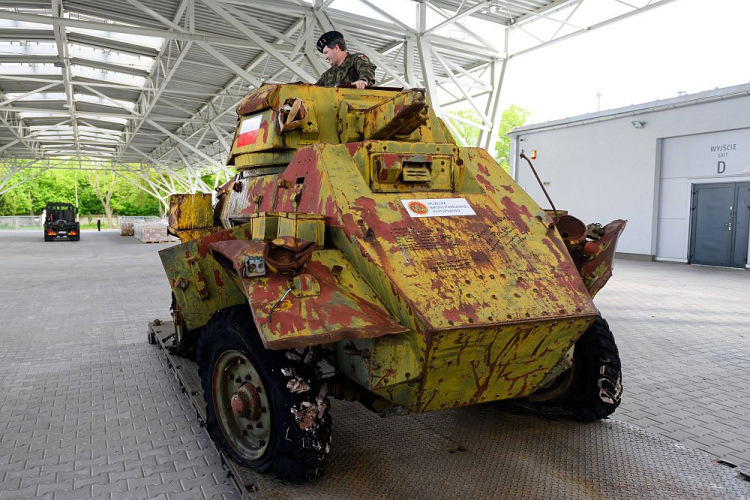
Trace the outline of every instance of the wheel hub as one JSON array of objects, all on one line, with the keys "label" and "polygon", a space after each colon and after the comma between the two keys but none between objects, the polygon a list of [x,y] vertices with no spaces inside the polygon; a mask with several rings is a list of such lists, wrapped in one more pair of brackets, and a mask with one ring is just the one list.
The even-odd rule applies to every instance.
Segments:
[{"label": "wheel hub", "polygon": [[269,398],[261,376],[252,359],[244,352],[236,350],[226,350],[218,357],[213,368],[212,387],[214,402],[214,409],[220,429],[230,446],[243,458],[249,460],[256,460],[267,450],[272,434],[272,422]]},{"label": "wheel hub", "polygon": [[244,382],[231,397],[231,408],[235,416],[249,419],[256,420],[260,417],[261,409],[261,404],[260,397],[255,386],[249,382]]}]

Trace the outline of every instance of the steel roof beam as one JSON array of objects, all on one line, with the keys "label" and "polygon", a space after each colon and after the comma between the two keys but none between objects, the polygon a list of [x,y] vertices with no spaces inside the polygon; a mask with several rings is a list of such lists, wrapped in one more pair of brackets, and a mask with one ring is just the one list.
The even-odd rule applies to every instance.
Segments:
[{"label": "steel roof beam", "polygon": [[148,123],[166,135],[174,139],[181,144],[201,157],[221,170],[227,171],[226,167],[196,148],[181,138],[166,129],[157,123],[150,119],[145,119]]},{"label": "steel roof beam", "polygon": [[[78,160],[80,161],[81,148],[79,143],[78,128],[76,116],[76,109],[74,95],[71,80],[70,58],[68,50],[68,43],[66,37],[65,28],[56,24],[53,29],[57,48],[59,61],[63,66],[61,69],[67,104],[65,106],[68,108],[74,133],[75,146],[78,152]],[[51,0],[51,9],[53,18],[63,18],[64,14],[62,0]]]},{"label": "steel roof beam", "polygon": [[229,8],[223,8],[212,0],[201,0],[204,4],[212,10],[246,37],[259,45],[263,50],[271,55],[305,81],[312,82],[318,80],[303,69],[283,55],[279,49],[274,44],[270,44],[257,35],[241,22],[234,17],[243,15],[235,9]]},{"label": "steel roof beam", "polygon": [[564,9],[575,3],[581,3],[585,0],[557,0],[552,2],[551,2],[545,6],[537,9],[532,12],[526,13],[518,17],[511,25],[521,25],[526,24],[536,19],[541,15],[548,15]]},{"label": "steel roof beam", "polygon": [[[230,89],[241,84],[241,77],[236,77],[222,89],[222,93],[215,96],[192,116],[191,120],[205,115],[209,118],[206,121],[216,134],[215,128],[218,120],[236,107],[244,97],[245,93],[241,92],[234,94],[230,93]],[[169,154],[175,150],[177,146],[168,144],[168,140],[165,140],[162,144],[154,150],[157,158],[161,158]],[[294,24],[283,33],[287,38],[295,32],[303,25],[306,19],[299,19]],[[265,59],[269,56],[265,53],[257,56],[244,70],[251,71]],[[220,101],[223,110],[217,114],[214,109],[214,105]],[[301,36],[306,39],[311,36],[312,30],[308,28]],[[227,106],[224,101],[227,96],[232,98],[231,105]],[[176,132],[177,135],[182,135],[184,131],[185,127],[181,127]],[[169,149],[160,154],[157,152],[164,147]],[[273,43],[281,43],[280,39]],[[194,132],[188,136],[191,137],[196,133]],[[211,112],[216,115],[211,117]]]},{"label": "steel roof beam", "polygon": [[[149,116],[157,101],[192,46],[192,42],[188,42],[179,48],[180,52],[167,72],[165,67],[161,66],[164,49],[171,46],[171,41],[166,41],[162,46],[160,53],[160,57],[155,61],[150,80],[151,85],[155,87],[156,69],[162,69],[163,73],[163,78],[156,91],[152,94],[142,93],[136,108],[141,116],[139,119],[130,122],[126,128],[125,132],[126,142],[118,152],[114,160],[118,161],[127,149],[142,126],[145,119]],[[190,0],[183,0],[176,12],[172,22],[176,23],[181,19]]]},{"label": "steel roof beam", "polygon": [[17,53],[19,54],[0,55],[0,63],[15,64],[52,64],[59,61],[58,56],[54,55],[45,55],[29,54]]},{"label": "steel roof beam", "polygon": [[[11,132],[33,155],[41,157],[43,156],[39,147],[38,142],[31,138],[27,137],[24,131],[28,131],[28,127],[14,112],[12,106],[7,106],[0,109],[0,122],[8,128]],[[0,91],[0,98],[4,98],[4,94]]]},{"label": "steel roof beam", "polygon": [[[2,28],[0,31],[0,41],[17,41],[22,40],[40,42],[54,42],[54,31],[47,29],[37,29],[15,28]],[[1,10],[0,12],[0,19],[4,17]]]},{"label": "steel roof beam", "polygon": [[422,35],[429,35],[439,30],[452,25],[464,18],[488,8],[492,5],[492,0],[481,0],[476,4],[462,11],[456,13],[450,18],[431,28],[421,32]]},{"label": "steel roof beam", "polygon": [[158,57],[158,50],[147,46],[139,45],[117,40],[107,37],[101,37],[89,34],[74,32],[67,33],[69,43],[74,43],[91,47],[110,50],[136,56],[143,56],[153,58]]},{"label": "steel roof beam", "polygon": [[[63,27],[70,27],[87,29],[106,32],[121,33],[189,42],[197,41],[215,44],[260,49],[259,45],[249,40],[199,33],[183,33],[171,30],[147,28],[121,24],[106,23],[65,18],[53,18],[49,16],[14,12],[0,9],[0,19],[5,19]],[[291,50],[289,46],[282,45],[279,50]]]},{"label": "steel roof beam", "polygon": [[32,95],[43,92],[57,86],[63,82],[59,83],[54,83],[46,85],[37,89],[32,90],[18,96],[12,98],[8,98],[7,100],[0,102],[0,108],[16,101],[21,100]]},{"label": "steel roof beam", "polygon": [[[497,52],[497,48],[492,44],[462,24],[458,23],[457,26],[464,32],[494,52]],[[428,1],[427,5],[435,12],[443,17],[447,20],[451,19],[451,15],[447,13],[436,5]]]},{"label": "steel roof beam", "polygon": [[87,67],[137,76],[144,78],[148,78],[150,74],[148,71],[123,65],[76,57],[72,57],[69,64]]},{"label": "steel roof beam", "polygon": [[658,0],[657,2],[648,4],[635,10],[619,15],[596,24],[589,26],[584,29],[565,35],[561,37],[549,40],[542,44],[509,54],[509,58],[532,52],[541,48],[579,35],[583,33],[588,33],[601,28],[620,21],[649,10],[663,6],[675,1],[676,0]]}]

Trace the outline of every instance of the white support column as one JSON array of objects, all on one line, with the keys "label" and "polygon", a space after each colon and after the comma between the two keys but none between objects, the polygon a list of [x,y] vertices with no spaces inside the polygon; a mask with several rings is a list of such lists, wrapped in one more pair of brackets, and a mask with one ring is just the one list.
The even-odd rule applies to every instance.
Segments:
[{"label": "white support column", "polygon": [[490,116],[491,122],[491,130],[488,132],[481,131],[480,135],[480,146],[486,150],[494,157],[496,157],[495,147],[498,137],[502,114],[499,108],[501,93],[508,61],[506,60],[492,62],[492,73],[493,89],[487,103],[487,112]]},{"label": "white support column", "polygon": [[409,37],[404,44],[404,72],[407,82],[411,88],[420,86],[420,83],[416,77],[414,70],[416,64],[415,55],[415,50],[417,50],[417,37]]}]

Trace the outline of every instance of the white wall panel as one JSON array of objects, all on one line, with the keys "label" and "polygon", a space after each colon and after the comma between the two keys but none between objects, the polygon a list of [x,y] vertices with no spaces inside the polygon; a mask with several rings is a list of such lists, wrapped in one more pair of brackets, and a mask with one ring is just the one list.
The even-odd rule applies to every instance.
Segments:
[{"label": "white wall panel", "polygon": [[689,192],[688,179],[684,178],[676,178],[662,179],[660,182],[660,188],[658,213],[659,219],[684,219],[689,207],[689,198],[685,195]]},{"label": "white wall panel", "polygon": [[[675,246],[680,237],[686,246],[689,222],[688,187],[690,182],[740,181],[750,177],[750,91],[750,85],[731,88],[732,98],[690,105],[683,104],[691,99],[673,100],[682,107],[669,107],[670,100],[649,105],[664,107],[644,114],[641,107],[631,113],[621,110],[584,116],[585,123],[570,120],[551,123],[547,129],[541,124],[513,134],[511,155],[517,155],[520,149],[537,151],[536,166],[556,205],[587,222],[606,223],[618,218],[628,219],[629,223],[620,240],[618,251],[649,256],[683,254],[679,258],[687,258],[687,246],[682,251]],[[515,178],[543,207],[548,205],[532,174],[523,160],[516,161]],[[738,144],[729,151],[710,150],[724,144]],[[661,227],[660,217],[664,218],[664,241],[657,244]],[[718,161],[726,161],[725,174],[717,174]],[[681,234],[668,219],[687,225]],[[638,129],[633,126],[632,121],[644,122],[643,128]],[[608,114],[618,114],[617,118],[609,118]],[[743,91],[744,97],[734,97]],[[665,204],[660,214],[660,203]]]},{"label": "white wall panel", "polygon": [[657,256],[662,258],[686,261],[686,256],[683,250],[687,236],[686,226],[683,219],[659,219],[659,235],[656,248]]}]

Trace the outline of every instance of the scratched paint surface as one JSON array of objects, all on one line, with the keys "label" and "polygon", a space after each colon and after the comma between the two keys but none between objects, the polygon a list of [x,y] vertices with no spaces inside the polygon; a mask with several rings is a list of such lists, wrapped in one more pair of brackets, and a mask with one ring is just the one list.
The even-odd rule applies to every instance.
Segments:
[{"label": "scratched paint surface", "polygon": [[[268,347],[301,346],[335,341],[338,370],[363,386],[416,412],[526,395],[530,393],[594,319],[597,310],[549,216],[481,149],[457,147],[448,137],[428,102],[425,109],[413,96],[397,97],[393,91],[332,89],[303,85],[270,86],[247,98],[240,111],[241,119],[263,115],[258,149],[233,147],[231,155],[248,176],[237,177],[222,201],[221,216],[225,226],[262,214],[294,213],[322,215],[325,227],[325,250],[317,250],[308,270],[320,284],[320,293],[313,297],[282,296],[290,288],[286,277],[274,275],[242,281],[259,330]],[[475,211],[473,216],[410,217],[401,201],[409,199],[462,200]],[[280,104],[292,98],[301,99],[318,126],[279,132],[275,122]],[[395,172],[397,161],[428,170],[425,184],[414,184]],[[282,151],[295,152],[290,163],[281,171],[263,173],[262,168]],[[364,140],[397,129],[405,133],[396,140]],[[354,277],[344,287],[333,271],[337,265]]]},{"label": "scratched paint surface", "polygon": [[[239,226],[232,229],[218,232],[165,249],[159,253],[178,306],[181,308],[186,327],[190,331],[203,327],[215,312],[232,305],[243,304],[246,300],[244,292],[221,265],[209,255],[209,246],[211,242],[249,238],[249,232],[247,228]],[[192,259],[196,262],[203,283],[197,281],[190,262]],[[203,287],[208,293],[208,297],[202,300],[199,290]]]},{"label": "scratched paint surface", "polygon": [[604,234],[599,240],[587,243],[584,249],[592,256],[592,260],[583,264],[581,272],[583,280],[592,297],[598,293],[612,275],[614,257],[617,241],[625,226],[626,221],[622,220],[616,220],[607,225],[603,228]]},{"label": "scratched paint surface", "polygon": [[[367,89],[362,91],[342,88],[329,88],[298,84],[279,85],[264,85],[250,93],[237,108],[239,118],[229,158],[229,165],[260,165],[252,159],[254,155],[278,154],[285,150],[295,150],[306,145],[321,143],[339,143],[341,139],[341,129],[347,127],[347,138],[351,141],[363,140],[367,135],[386,133],[390,130],[400,132],[410,131],[409,140],[427,143],[448,141],[442,127],[438,123],[431,105],[424,106],[424,91],[414,90],[401,92],[389,90]],[[290,98],[300,98],[312,114],[310,122],[316,124],[318,133],[312,134],[302,129],[295,129],[279,134],[277,124],[280,106]],[[239,147],[238,140],[243,120],[254,119],[257,115],[261,116],[257,137],[252,144]],[[339,113],[342,102],[349,107],[349,120],[344,124]],[[367,110],[381,104],[383,108],[371,114],[372,118],[366,122],[363,117]],[[391,130],[387,127],[389,123],[398,125]],[[391,119],[382,119],[383,115]],[[409,113],[409,109],[417,112]]]},{"label": "scratched paint surface", "polygon": [[[374,337],[403,332],[407,329],[395,322],[368,285],[337,250],[315,251],[307,267],[307,273],[313,276],[320,286],[320,294],[313,297],[296,297],[294,293],[287,294],[283,300],[279,301],[291,285],[287,277],[271,273],[265,277],[252,280],[243,280],[258,330],[267,348],[277,349],[332,342],[346,339]],[[345,267],[337,279],[331,272],[334,266]]]}]

